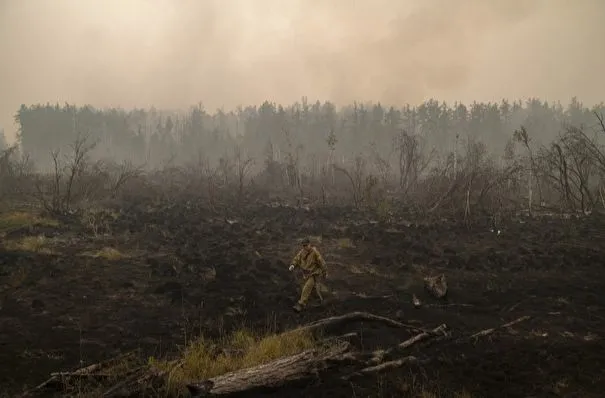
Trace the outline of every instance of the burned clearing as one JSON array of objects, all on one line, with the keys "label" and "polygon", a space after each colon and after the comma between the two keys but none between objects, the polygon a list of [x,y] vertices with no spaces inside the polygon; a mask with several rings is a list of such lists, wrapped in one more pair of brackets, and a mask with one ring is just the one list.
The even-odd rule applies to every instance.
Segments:
[{"label": "burned clearing", "polygon": [[[604,348],[601,335],[605,321],[602,222],[597,218],[563,220],[551,217],[533,220],[521,217],[501,227],[501,235],[489,231],[488,226],[467,227],[449,222],[420,225],[394,222],[388,227],[363,218],[343,218],[338,211],[259,206],[235,211],[228,223],[192,206],[179,205],[149,209],[131,208],[110,225],[112,237],[94,237],[63,224],[55,226],[36,225],[6,233],[5,243],[34,236],[45,242],[48,251],[2,250],[1,258],[3,283],[1,342],[2,385],[14,392],[47,379],[50,373],[83,367],[137,349],[143,357],[178,355],[178,347],[199,335],[216,336],[244,325],[255,330],[271,327],[278,333],[321,319],[360,311],[387,317],[419,329],[432,329],[444,323],[448,334],[409,346],[400,356],[414,356],[417,361],[389,370],[356,376],[355,360],[328,369],[289,390],[287,385],[278,390],[279,396],[354,396],[414,396],[423,391],[438,391],[445,396],[466,390],[472,396],[598,396],[603,387]],[[290,310],[298,295],[297,278],[286,270],[300,235],[322,236],[317,245],[324,253],[330,268],[325,304],[297,315]],[[394,327],[379,321],[354,319],[329,331],[332,336],[354,333],[350,338],[353,351],[370,352],[399,344],[418,333],[412,329]],[[424,289],[422,277],[443,272],[449,281],[446,300],[435,300]],[[485,336],[470,337],[483,330],[498,327],[523,316],[529,319]],[[413,307],[413,293],[423,302],[419,309]],[[105,256],[109,248],[119,252],[121,256]]]},{"label": "burned clearing", "polygon": [[[538,144],[526,127],[511,128],[503,156],[495,155],[469,132],[499,119],[498,132],[513,126],[508,106],[472,105],[498,114],[480,126],[468,122],[466,144],[456,132],[415,128],[420,110],[390,111],[388,119],[377,104],[373,125],[359,122],[360,108],[338,114],[343,126],[338,129],[332,106],[312,106],[304,128],[297,105],[287,109],[266,103],[243,119],[251,134],[234,137],[209,123],[229,124],[196,108],[182,119],[158,119],[158,131],[149,139],[139,133],[129,136],[145,168],[128,159],[101,159],[114,145],[94,127],[112,125],[123,139],[141,114],[97,111],[86,108],[22,107],[17,118],[22,127],[21,146],[5,149],[0,156],[0,381],[5,396],[117,396],[458,397],[599,397],[605,387],[605,295],[605,152],[601,138],[605,131],[602,113],[581,111],[594,122],[595,133],[569,124],[549,144]],[[323,305],[314,298],[301,314],[291,308],[300,295],[301,274],[288,268],[303,238],[309,238],[327,261],[328,277],[322,284]],[[58,141],[72,140],[62,151],[52,151],[37,171],[25,150],[45,147],[43,119],[50,114],[69,128],[76,120],[93,131],[90,135],[65,133]],[[359,154],[364,135],[379,129],[382,139],[367,153]],[[181,149],[181,159],[163,159],[164,146]],[[208,142],[225,155],[193,153]],[[554,117],[543,125],[552,126],[568,114],[550,107]],[[531,126],[531,111],[517,106],[516,111]],[[448,145],[434,146],[445,136],[454,140],[453,152]],[[442,111],[453,120],[462,109]],[[232,122],[242,116],[219,114]],[[304,158],[304,141],[313,142]]]}]

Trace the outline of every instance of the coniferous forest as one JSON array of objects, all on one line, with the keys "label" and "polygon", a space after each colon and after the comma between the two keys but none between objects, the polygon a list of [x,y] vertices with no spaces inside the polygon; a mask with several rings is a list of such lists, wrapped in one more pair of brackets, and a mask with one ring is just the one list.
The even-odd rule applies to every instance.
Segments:
[{"label": "coniferous forest", "polygon": [[395,107],[369,103],[355,103],[339,108],[329,102],[303,100],[288,106],[266,102],[256,106],[239,107],[236,111],[206,110],[201,103],[184,112],[169,112],[156,109],[97,109],[91,106],[61,105],[55,104],[22,106],[14,116],[19,128],[19,140],[23,151],[29,154],[42,165],[48,165],[50,151],[71,145],[77,134],[85,134],[97,142],[95,153],[99,156],[119,160],[126,160],[156,168],[170,159],[186,162],[202,155],[216,161],[239,144],[253,158],[263,157],[270,145],[279,153],[289,145],[301,146],[301,151],[308,156],[324,156],[331,150],[326,143],[329,135],[333,133],[338,143],[333,154],[350,158],[360,153],[367,153],[371,148],[384,157],[392,151],[394,139],[404,130],[407,134],[420,137],[425,147],[445,153],[453,150],[456,140],[470,138],[483,142],[491,154],[500,155],[510,140],[514,131],[523,125],[536,143],[546,144],[555,139],[567,126],[596,127],[595,112],[602,113],[605,105],[589,108],[573,97],[569,104],[550,103],[537,99],[511,101],[505,100],[499,103],[446,104],[433,99],[418,106]]}]

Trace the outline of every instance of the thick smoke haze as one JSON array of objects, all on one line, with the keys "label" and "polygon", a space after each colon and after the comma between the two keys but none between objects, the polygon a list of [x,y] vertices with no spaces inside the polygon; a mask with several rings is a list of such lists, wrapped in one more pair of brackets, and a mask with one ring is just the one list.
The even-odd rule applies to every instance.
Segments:
[{"label": "thick smoke haze", "polygon": [[182,108],[202,101],[208,109],[258,103],[266,99],[287,104],[306,96],[343,104],[355,100],[372,100],[390,104],[419,103],[430,97],[448,101],[484,101],[533,97],[566,102],[575,95],[587,104],[600,102],[605,94],[605,53],[602,48],[605,37],[605,2],[601,0],[363,0],[0,0],[0,126],[4,126],[10,139],[14,137],[13,115],[21,103],[60,102],[103,106]]}]

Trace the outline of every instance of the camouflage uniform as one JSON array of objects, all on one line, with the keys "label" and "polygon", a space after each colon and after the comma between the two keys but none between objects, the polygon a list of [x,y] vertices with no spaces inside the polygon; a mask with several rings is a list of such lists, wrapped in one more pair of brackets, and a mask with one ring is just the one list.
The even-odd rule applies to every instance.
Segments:
[{"label": "camouflage uniform", "polygon": [[323,301],[320,289],[320,278],[325,278],[327,275],[327,270],[325,261],[316,247],[310,246],[310,240],[306,239],[302,241],[304,246],[296,255],[292,261],[290,268],[292,270],[297,267],[300,267],[303,271],[305,282],[303,286],[300,298],[298,302],[293,308],[299,313],[307,304],[307,303],[314,289],[320,300]]}]

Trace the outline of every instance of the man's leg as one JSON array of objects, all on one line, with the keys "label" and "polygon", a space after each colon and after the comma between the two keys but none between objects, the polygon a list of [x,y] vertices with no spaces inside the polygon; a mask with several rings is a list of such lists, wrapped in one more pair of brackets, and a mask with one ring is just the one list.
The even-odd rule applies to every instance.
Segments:
[{"label": "man's leg", "polygon": [[300,298],[298,302],[294,307],[297,312],[301,311],[306,305],[310,296],[314,289],[316,284],[315,281],[315,277],[316,276],[312,275],[307,278],[302,290]]},{"label": "man's leg", "polygon": [[321,281],[322,280],[317,277],[316,276],[315,287],[315,291],[320,301],[320,303],[323,303],[324,299],[321,292],[322,285]]}]

